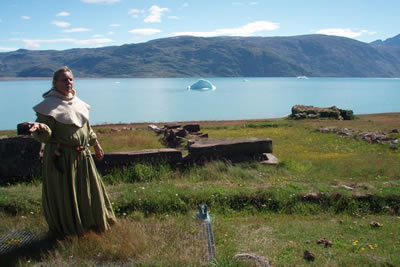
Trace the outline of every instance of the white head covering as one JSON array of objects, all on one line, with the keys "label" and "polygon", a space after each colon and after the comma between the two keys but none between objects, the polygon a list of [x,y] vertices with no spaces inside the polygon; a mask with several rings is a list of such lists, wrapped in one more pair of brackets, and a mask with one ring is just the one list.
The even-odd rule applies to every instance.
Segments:
[{"label": "white head covering", "polygon": [[32,108],[38,113],[44,115],[53,117],[57,121],[64,124],[73,124],[81,128],[89,119],[89,115],[90,105],[89,105],[77,97],[75,91],[69,96],[65,96],[53,88],[45,93],[43,95],[44,100]]}]

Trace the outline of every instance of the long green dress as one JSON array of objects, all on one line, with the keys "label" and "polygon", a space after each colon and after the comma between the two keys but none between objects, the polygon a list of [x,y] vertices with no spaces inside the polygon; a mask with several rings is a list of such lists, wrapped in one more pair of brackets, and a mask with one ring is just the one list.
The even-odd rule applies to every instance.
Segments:
[{"label": "long green dress", "polygon": [[[116,221],[109,199],[88,147],[94,144],[97,138],[88,121],[81,127],[71,124],[64,124],[59,122],[52,117],[43,115],[38,113],[37,121],[47,125],[46,131],[37,131],[33,133],[34,138],[40,142],[45,143],[43,158],[43,178],[42,197],[44,214],[49,227],[50,232],[58,236],[73,235],[81,235],[89,230],[93,230],[101,232],[108,230],[112,224]],[[73,148],[77,146],[87,147],[80,152]]]}]

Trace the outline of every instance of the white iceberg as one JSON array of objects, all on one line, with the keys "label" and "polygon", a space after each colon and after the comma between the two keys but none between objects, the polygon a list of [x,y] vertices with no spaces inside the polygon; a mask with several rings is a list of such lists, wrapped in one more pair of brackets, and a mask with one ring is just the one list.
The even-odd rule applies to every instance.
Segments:
[{"label": "white iceberg", "polygon": [[210,81],[203,79],[201,79],[199,80],[193,84],[189,86],[188,85],[188,90],[215,90],[216,88]]}]

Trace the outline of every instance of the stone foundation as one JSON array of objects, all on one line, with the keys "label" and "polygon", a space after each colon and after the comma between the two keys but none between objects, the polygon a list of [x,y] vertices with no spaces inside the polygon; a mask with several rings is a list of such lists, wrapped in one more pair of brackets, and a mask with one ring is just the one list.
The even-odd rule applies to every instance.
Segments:
[{"label": "stone foundation", "polygon": [[40,176],[40,152],[41,144],[29,136],[22,135],[14,137],[0,139],[0,184],[11,182],[16,178],[20,181],[29,181],[35,176]]},{"label": "stone foundation", "polygon": [[340,120],[350,120],[354,119],[353,112],[352,110],[346,110],[340,109],[335,106],[325,108],[313,107],[315,106],[294,105],[291,110],[292,112],[290,116],[289,114],[289,118],[294,119],[307,119],[328,118]]},{"label": "stone foundation", "polygon": [[[155,149],[125,152],[117,152],[105,153],[103,161],[95,161],[97,167],[100,173],[104,174],[109,172],[116,168],[125,168],[138,163],[146,163],[155,164],[166,163],[174,166],[187,164],[200,163],[211,160],[228,160],[232,162],[255,160],[270,164],[276,164],[279,162],[272,154],[272,139],[249,138],[248,139],[222,140],[200,139],[188,143],[188,150],[189,154],[183,159],[181,151],[176,149]],[[34,175],[40,176],[40,157],[39,155],[41,144],[29,136],[16,136],[18,137],[4,138],[0,139],[0,185],[10,181],[16,181],[31,180]]]}]

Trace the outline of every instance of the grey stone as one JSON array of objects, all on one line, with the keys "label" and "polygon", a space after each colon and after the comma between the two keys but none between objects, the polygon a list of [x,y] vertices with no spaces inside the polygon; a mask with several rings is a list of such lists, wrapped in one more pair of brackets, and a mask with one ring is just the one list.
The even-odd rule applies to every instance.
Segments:
[{"label": "grey stone", "polygon": [[167,123],[169,124],[165,124],[164,127],[166,129],[173,129],[180,128],[181,126],[181,124],[175,123]]},{"label": "grey stone", "polygon": [[23,135],[12,137],[0,139],[0,178],[2,183],[16,178],[19,180],[29,180],[40,173],[40,150],[41,144],[35,140],[31,136]]},{"label": "grey stone", "polygon": [[[252,262],[258,267],[269,267],[270,265],[267,258],[255,254],[249,253],[239,253],[241,254],[236,254],[234,257],[235,260],[243,261]],[[253,264],[250,266],[254,266]]]},{"label": "grey stone", "polygon": [[303,119],[332,118],[340,120],[344,119],[349,120],[354,119],[353,112],[352,110],[347,110],[339,109],[335,106],[324,108],[315,107],[313,106],[297,105],[293,106],[291,111],[292,111],[291,115],[289,115],[290,118],[295,119]]},{"label": "grey stone", "polygon": [[207,160],[216,159],[222,159],[239,160],[247,158],[257,157],[261,158],[263,153],[272,153],[272,139],[248,138],[246,139],[224,140],[208,139],[198,140],[193,143],[189,145],[188,149],[189,153],[194,160],[203,159]]},{"label": "grey stone", "polygon": [[275,165],[279,164],[279,159],[274,156],[273,154],[269,153],[264,153],[262,154],[264,158],[263,159],[260,163],[270,165]]},{"label": "grey stone", "polygon": [[187,132],[191,133],[195,133],[200,131],[200,125],[198,124],[186,124],[188,125],[184,125],[183,127]]},{"label": "grey stone", "polygon": [[97,167],[100,173],[104,174],[116,168],[127,167],[133,165],[137,163],[149,163],[154,164],[165,163],[173,165],[178,163],[182,161],[182,152],[175,149],[148,149],[150,150],[145,150],[125,152],[115,152],[105,153],[103,161],[95,161]]}]

